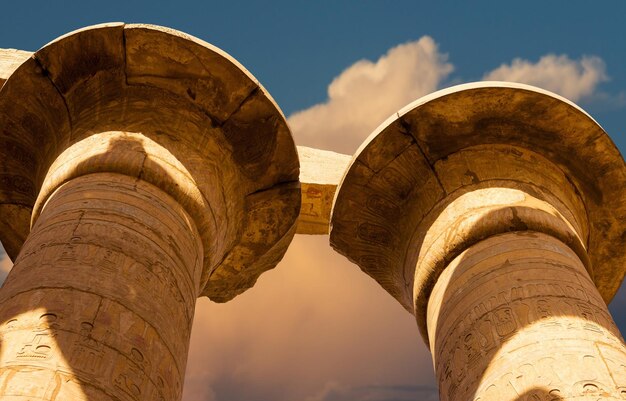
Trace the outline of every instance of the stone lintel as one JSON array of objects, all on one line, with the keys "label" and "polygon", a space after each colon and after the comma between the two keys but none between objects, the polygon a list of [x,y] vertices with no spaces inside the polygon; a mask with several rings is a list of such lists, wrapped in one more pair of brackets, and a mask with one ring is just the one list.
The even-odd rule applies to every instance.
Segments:
[{"label": "stone lintel", "polygon": [[302,196],[301,207],[297,225],[297,234],[326,235],[329,231],[329,223],[333,199],[338,185],[350,162],[351,156],[324,150],[298,146],[298,150],[300,162],[300,177]]},{"label": "stone lintel", "polygon": [[16,68],[33,54],[32,52],[25,51],[14,49],[0,49],[0,87],[13,72]]}]

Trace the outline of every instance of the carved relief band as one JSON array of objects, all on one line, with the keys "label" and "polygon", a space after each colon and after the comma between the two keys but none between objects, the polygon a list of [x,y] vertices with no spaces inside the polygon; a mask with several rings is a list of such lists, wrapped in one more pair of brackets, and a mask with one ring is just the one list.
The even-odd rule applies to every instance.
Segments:
[{"label": "carved relief band", "polygon": [[438,280],[429,298],[428,317],[429,338],[437,377],[441,387],[441,400],[511,400],[538,387],[555,399],[599,396],[620,399],[626,395],[626,349],[602,299],[577,255],[557,239],[540,233],[528,231],[498,235],[478,243],[455,258],[446,268]]},{"label": "carved relief band", "polygon": [[252,286],[261,273],[277,265],[295,232],[300,203],[297,152],[283,115],[262,86],[228,54],[191,36],[163,27],[114,23],[86,28],[61,37],[12,66],[12,70],[0,83],[0,145],[0,195],[0,239],[15,264],[0,292],[0,400],[153,401],[176,401],[181,399],[195,301],[200,295],[224,303]]},{"label": "carved relief band", "polygon": [[[195,298],[198,293],[203,250],[195,226],[183,209],[170,197],[154,186],[123,175],[99,173],[77,178],[62,186],[48,202],[23,248],[24,256],[19,258],[4,285],[0,299],[3,306],[0,317],[2,341],[0,370],[10,372],[0,383],[6,395],[21,395],[11,391],[33,372],[52,378],[60,372],[68,377],[52,391],[57,399],[71,399],[71,394],[83,392],[89,400],[114,398],[119,400],[180,399]],[[54,228],[57,244],[46,254],[46,263],[39,263],[38,250],[45,249],[50,238],[37,234]],[[40,388],[33,388],[28,396],[53,400],[48,384],[42,382]],[[67,225],[60,215],[73,215],[70,211],[80,212],[80,216]],[[185,249],[181,253],[168,239],[173,235]],[[153,206],[153,198],[160,201],[160,209]]]},{"label": "carved relief band", "polygon": [[113,23],[91,27],[65,35],[32,54],[18,53],[0,68],[0,238],[15,266],[0,293],[0,399],[174,401],[180,399],[195,299],[200,295],[224,303],[254,285],[260,274],[278,264],[295,232],[329,234],[332,246],[362,268],[414,316],[423,337],[432,350],[442,401],[602,400],[626,398],[626,354],[623,341],[606,308],[626,274],[626,164],[613,143],[599,125],[578,106],[554,94],[525,85],[489,82],[450,88],[418,100],[396,113],[367,140],[354,158],[301,147],[300,156],[308,168],[299,176],[298,154],[282,113],[261,85],[228,54],[200,40],[170,29],[146,25]]},{"label": "carved relief band", "polygon": [[609,400],[626,398],[626,348],[606,306],[618,289],[626,271],[626,249],[623,242],[626,229],[626,164],[604,130],[575,104],[541,89],[512,83],[484,82],[450,88],[419,99],[394,115],[363,143],[337,190],[331,221],[330,245],[357,264],[415,316],[420,332],[431,350],[442,401]]}]

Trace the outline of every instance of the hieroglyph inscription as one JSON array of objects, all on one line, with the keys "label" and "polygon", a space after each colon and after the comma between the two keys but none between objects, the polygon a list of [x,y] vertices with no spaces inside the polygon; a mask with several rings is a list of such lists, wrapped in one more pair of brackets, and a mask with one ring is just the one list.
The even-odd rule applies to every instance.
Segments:
[{"label": "hieroglyph inscription", "polygon": [[[493,247],[481,243],[481,252],[464,254],[444,272],[433,292],[431,302],[441,302],[438,318],[429,320],[437,324],[432,345],[441,400],[517,401],[521,395],[541,388],[541,396],[535,391],[532,396],[539,400],[577,399],[584,396],[613,397],[620,398],[626,395],[626,351],[621,336],[597,290],[576,255],[558,240],[544,236],[545,243],[517,236],[530,245],[517,252],[501,246],[506,240],[499,239]],[[509,241],[516,240],[514,234],[507,234]],[[543,249],[531,249],[539,243]]]}]

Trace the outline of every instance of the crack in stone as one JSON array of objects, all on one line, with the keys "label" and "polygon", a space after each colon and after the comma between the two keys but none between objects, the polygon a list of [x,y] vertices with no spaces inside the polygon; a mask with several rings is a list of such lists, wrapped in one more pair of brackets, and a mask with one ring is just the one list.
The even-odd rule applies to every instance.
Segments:
[{"label": "crack in stone", "polygon": [[52,85],[61,98],[65,107],[67,115],[67,119],[68,121],[70,134],[74,133],[73,132],[73,123],[72,118],[67,100],[59,88],[51,77],[49,71],[45,67],[40,59],[38,58],[37,53],[33,53],[32,59],[36,62],[37,66],[41,69],[43,76],[47,78],[47,79]]}]

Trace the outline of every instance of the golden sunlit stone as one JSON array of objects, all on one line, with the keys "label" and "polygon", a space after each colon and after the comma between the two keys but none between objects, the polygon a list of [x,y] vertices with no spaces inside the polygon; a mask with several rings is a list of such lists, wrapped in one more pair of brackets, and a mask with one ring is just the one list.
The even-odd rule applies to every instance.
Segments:
[{"label": "golden sunlit stone", "polygon": [[436,375],[440,384],[441,400],[493,400],[504,401],[525,400],[622,399],[626,394],[626,370],[623,365],[626,352],[621,336],[579,257],[566,245],[552,236],[532,231],[518,231],[493,236],[471,247],[453,260],[441,274],[430,296],[428,310],[428,329]]},{"label": "golden sunlit stone", "polygon": [[298,150],[300,162],[300,176],[302,196],[301,210],[298,221],[297,234],[328,234],[329,228],[329,222],[333,200],[337,186],[340,181],[350,162],[350,156],[322,150],[298,146]]},{"label": "golden sunlit stone", "polygon": [[205,42],[165,27],[115,23],[90,27],[65,35],[32,54],[8,49],[0,53],[0,175],[0,239],[15,264],[0,292],[0,353],[0,400],[180,400],[196,297],[203,296],[224,303],[254,285],[259,275],[278,264],[295,233],[300,204],[298,155],[284,117],[264,88],[232,57]]},{"label": "golden sunlit stone", "polygon": [[294,234],[328,234],[333,247],[356,263],[414,315],[433,356],[442,401],[602,400],[626,398],[626,349],[606,307],[623,279],[626,263],[626,169],[623,158],[599,125],[577,106],[553,94],[523,85],[490,82],[459,86],[422,98],[394,115],[368,139],[354,157],[294,145],[285,119],[271,97],[243,67],[222,51],[202,41],[165,27],[119,24],[93,26],[63,36],[34,53],[0,49],[0,239],[15,264],[0,293],[0,400],[180,400],[196,297],[205,296],[222,303],[253,286],[260,274],[279,263]]},{"label": "golden sunlit stone", "polygon": [[417,323],[432,352],[442,401],[490,401],[620,399],[626,396],[626,349],[605,305],[616,293],[626,270],[626,166],[618,150],[597,123],[576,105],[551,93],[525,85],[497,82],[483,82],[452,87],[417,100],[383,123],[360,148],[338,188],[331,218],[330,245],[361,267],[416,317]]}]

